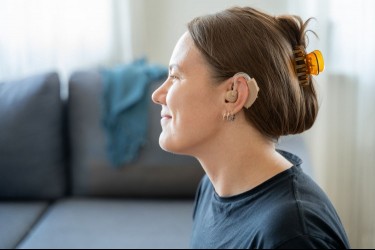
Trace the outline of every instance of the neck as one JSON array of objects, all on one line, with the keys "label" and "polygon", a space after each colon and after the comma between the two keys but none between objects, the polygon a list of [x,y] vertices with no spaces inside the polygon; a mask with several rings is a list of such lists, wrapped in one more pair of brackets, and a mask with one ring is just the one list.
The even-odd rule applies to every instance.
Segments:
[{"label": "neck", "polygon": [[216,192],[222,197],[228,197],[240,194],[250,190],[276,175],[284,171],[293,165],[279,154],[275,149],[275,144],[265,138],[255,129],[250,128],[246,121],[241,122],[237,120],[235,122],[227,124],[223,132],[219,136],[199,150],[199,154],[194,155],[199,161],[213,184]]}]

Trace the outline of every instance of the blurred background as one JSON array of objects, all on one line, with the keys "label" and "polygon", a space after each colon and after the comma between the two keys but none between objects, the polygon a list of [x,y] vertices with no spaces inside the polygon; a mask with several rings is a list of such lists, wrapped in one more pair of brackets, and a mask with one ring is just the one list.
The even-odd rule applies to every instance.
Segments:
[{"label": "blurred background", "polygon": [[[0,82],[52,70],[58,71],[61,79],[65,85],[71,73],[78,69],[91,68],[114,65],[142,57],[147,57],[149,61],[167,66],[172,51],[177,40],[186,30],[186,24],[194,17],[219,11],[230,6],[252,6],[273,15],[286,14],[296,14],[305,19],[315,17],[316,21],[311,22],[310,28],[318,34],[319,40],[311,34],[308,52],[317,49],[322,51],[326,61],[326,71],[316,78],[320,99],[321,108],[318,119],[313,129],[304,134],[312,158],[314,177],[334,203],[344,224],[353,248],[375,248],[375,97],[375,66],[373,60],[375,56],[375,1],[369,0],[229,0],[99,0],[95,1],[83,0],[0,0]],[[68,96],[67,88],[63,87],[62,96]]]}]

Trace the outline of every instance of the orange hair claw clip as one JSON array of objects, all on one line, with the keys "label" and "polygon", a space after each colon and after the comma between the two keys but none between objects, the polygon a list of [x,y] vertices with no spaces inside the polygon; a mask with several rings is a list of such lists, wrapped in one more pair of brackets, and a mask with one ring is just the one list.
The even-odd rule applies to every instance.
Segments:
[{"label": "orange hair claw clip", "polygon": [[296,74],[298,78],[299,82],[301,86],[308,86],[310,81],[310,75],[319,75],[319,73],[323,72],[325,66],[324,65],[324,59],[322,54],[319,50],[315,50],[312,52],[306,55],[305,48],[302,46],[296,46],[293,51],[294,57],[294,62]]},{"label": "orange hair claw clip", "polygon": [[316,75],[320,75],[318,74],[324,71],[325,64],[324,66],[324,61],[322,53],[318,50],[314,50],[314,51],[306,55],[306,61],[308,74]]}]

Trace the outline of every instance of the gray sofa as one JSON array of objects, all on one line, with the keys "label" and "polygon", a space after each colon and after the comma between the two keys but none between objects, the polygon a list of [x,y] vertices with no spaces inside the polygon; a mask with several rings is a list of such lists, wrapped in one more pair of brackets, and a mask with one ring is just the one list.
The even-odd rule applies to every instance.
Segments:
[{"label": "gray sofa", "polygon": [[[109,163],[106,151],[106,136],[101,124],[101,105],[102,85],[100,76],[95,70],[74,73],[69,80],[69,96],[67,100],[60,99],[60,82],[57,73],[44,74],[17,81],[0,83],[0,248],[187,248],[189,244],[194,194],[203,172],[196,160],[190,157],[173,155],[162,151],[158,145],[158,138],[161,131],[160,122],[160,108],[150,102],[149,109],[150,118],[147,142],[136,161],[120,168],[115,168]],[[306,161],[305,168],[309,169],[309,160],[301,136],[282,138],[279,147],[295,152]],[[152,92],[160,83],[154,83],[149,90],[149,97]]]}]

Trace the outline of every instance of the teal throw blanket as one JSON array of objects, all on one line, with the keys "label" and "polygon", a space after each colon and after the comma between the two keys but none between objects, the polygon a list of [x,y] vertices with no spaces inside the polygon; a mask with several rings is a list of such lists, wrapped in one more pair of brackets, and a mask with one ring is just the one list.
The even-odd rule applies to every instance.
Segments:
[{"label": "teal throw blanket", "polygon": [[120,167],[135,160],[141,147],[145,143],[147,135],[148,119],[148,105],[151,98],[147,93],[151,83],[167,77],[168,71],[165,67],[148,64],[144,58],[127,65],[123,65],[101,71],[103,82],[103,123],[107,137],[107,149],[110,160],[114,167]]}]

